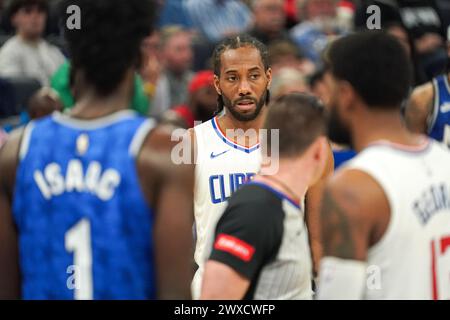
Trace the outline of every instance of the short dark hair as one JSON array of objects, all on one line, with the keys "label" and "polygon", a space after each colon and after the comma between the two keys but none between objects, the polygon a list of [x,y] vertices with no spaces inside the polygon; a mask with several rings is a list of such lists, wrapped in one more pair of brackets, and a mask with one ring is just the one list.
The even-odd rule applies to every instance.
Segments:
[{"label": "short dark hair", "polygon": [[220,77],[221,61],[221,57],[224,52],[228,50],[232,50],[244,47],[251,47],[255,48],[259,51],[265,70],[269,69],[269,64],[268,51],[267,47],[261,42],[255,38],[251,36],[246,34],[240,35],[226,38],[219,43],[215,48],[213,54],[214,74]]},{"label": "short dark hair", "polygon": [[337,40],[327,49],[324,55],[324,61],[326,69],[330,71],[337,78],[343,80],[348,81],[363,100],[369,107],[388,108],[399,108],[403,100],[408,96],[412,82],[412,68],[406,52],[397,39],[390,35],[383,32],[375,31],[367,31],[353,34]]},{"label": "short dark hair", "polygon": [[45,12],[47,14],[49,9],[48,0],[12,0],[9,4],[6,10],[7,11],[7,15],[10,19],[21,9],[27,7],[37,6],[40,10]]},{"label": "short dark hair", "polygon": [[[295,92],[281,96],[271,103],[264,126],[264,128],[270,130],[275,129],[279,129],[279,155],[282,157],[296,157],[301,155],[319,136],[326,135],[326,115],[325,108],[317,98],[311,95]],[[269,131],[267,135],[267,151],[271,151],[271,135]]]},{"label": "short dark hair", "polygon": [[93,86],[100,96],[105,96],[113,92],[119,85],[123,79],[127,70],[134,65],[138,65],[140,61],[140,48],[142,40],[151,33],[154,19],[155,6],[152,0],[66,0],[63,6],[63,17],[68,15],[64,12],[69,5],[77,5],[81,10],[81,29],[65,29],[65,36],[68,43],[72,66],[72,75],[79,71],[83,71],[84,77],[88,84]]}]

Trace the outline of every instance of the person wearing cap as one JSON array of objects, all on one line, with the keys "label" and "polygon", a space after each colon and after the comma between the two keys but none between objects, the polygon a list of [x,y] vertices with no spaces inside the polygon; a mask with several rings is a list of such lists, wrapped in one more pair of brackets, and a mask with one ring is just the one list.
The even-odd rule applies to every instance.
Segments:
[{"label": "person wearing cap", "polygon": [[170,123],[186,129],[194,127],[196,121],[204,122],[212,118],[217,107],[216,101],[217,97],[213,82],[214,78],[213,71],[205,70],[196,73],[190,82],[188,88],[189,96],[188,103],[179,105],[168,111],[163,115],[162,120],[164,122]]}]

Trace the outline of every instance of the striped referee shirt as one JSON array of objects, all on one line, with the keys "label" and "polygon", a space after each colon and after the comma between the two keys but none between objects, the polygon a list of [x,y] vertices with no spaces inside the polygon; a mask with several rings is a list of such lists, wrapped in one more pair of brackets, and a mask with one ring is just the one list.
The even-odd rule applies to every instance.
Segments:
[{"label": "striped referee shirt", "polygon": [[304,214],[299,205],[287,196],[265,184],[258,182],[250,182],[241,188],[232,195],[224,212],[217,225],[211,253],[209,259],[223,263],[230,267],[250,281],[250,286],[243,299],[253,299],[257,300],[278,299],[282,300],[295,299],[312,299],[312,265],[306,225],[304,221]]}]

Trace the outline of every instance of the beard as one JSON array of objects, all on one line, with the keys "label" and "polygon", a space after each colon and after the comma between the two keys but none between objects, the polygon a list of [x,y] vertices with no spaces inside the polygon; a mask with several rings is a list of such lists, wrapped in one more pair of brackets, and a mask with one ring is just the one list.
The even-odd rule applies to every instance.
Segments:
[{"label": "beard", "polygon": [[[252,97],[246,96],[241,97],[233,102],[224,95],[222,95],[222,100],[224,105],[235,119],[242,122],[246,122],[254,120],[257,118],[266,102],[268,93],[267,89],[260,98],[259,101]],[[244,100],[252,100],[255,105],[255,110],[251,113],[243,113],[238,110],[237,104]]]},{"label": "beard", "polygon": [[332,107],[328,119],[327,130],[328,128],[328,135],[331,141],[340,144],[348,146],[353,148],[353,143],[350,131],[346,126],[340,117],[337,111],[337,107]]}]

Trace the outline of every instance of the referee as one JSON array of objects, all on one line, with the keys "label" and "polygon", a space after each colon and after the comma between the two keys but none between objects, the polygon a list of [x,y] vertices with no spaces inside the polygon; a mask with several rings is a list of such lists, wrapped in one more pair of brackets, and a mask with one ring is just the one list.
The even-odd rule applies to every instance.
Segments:
[{"label": "referee", "polygon": [[[324,110],[320,103],[313,97],[298,93],[294,93],[278,98],[269,109],[264,128],[269,130],[279,129],[279,141],[268,139],[262,143],[271,151],[278,143],[279,158],[275,160],[276,154],[268,155],[263,164],[279,160],[279,169],[275,175],[267,175],[269,168],[262,165],[260,173],[255,178],[232,195],[224,212],[217,225],[214,238],[209,241],[211,253],[206,265],[202,286],[201,299],[311,299],[313,294],[311,286],[312,275],[312,265],[303,208],[301,206],[307,188],[320,177],[325,166],[327,153],[326,124]],[[266,136],[271,137],[270,131]]]}]

